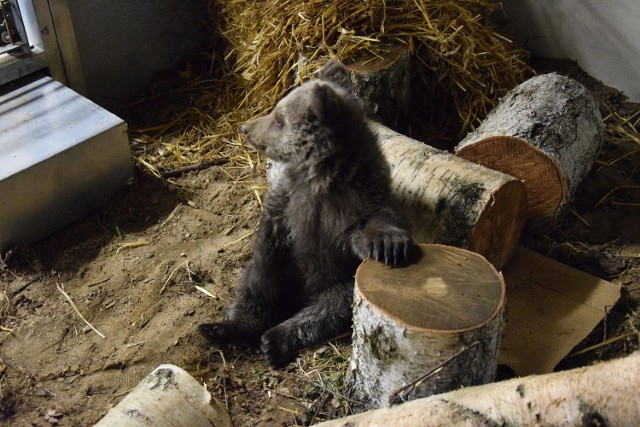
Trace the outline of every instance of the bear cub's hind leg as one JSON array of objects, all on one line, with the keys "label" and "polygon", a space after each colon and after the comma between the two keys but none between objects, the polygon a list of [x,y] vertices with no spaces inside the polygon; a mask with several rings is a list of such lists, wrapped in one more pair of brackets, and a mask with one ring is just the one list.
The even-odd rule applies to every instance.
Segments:
[{"label": "bear cub's hind leg", "polygon": [[291,316],[299,309],[300,292],[299,276],[296,272],[286,237],[286,232],[282,225],[277,223],[267,211],[261,221],[251,261],[245,268],[236,298],[230,306],[223,321],[216,323],[199,325],[198,330],[209,342],[219,345],[227,344],[257,346],[262,334],[270,328]]},{"label": "bear cub's hind leg", "polygon": [[313,298],[311,305],[305,307],[292,317],[268,330],[262,337],[261,349],[266,360],[270,365],[276,368],[282,367],[294,360],[300,350],[328,339],[333,338],[349,329],[352,315],[353,285],[350,281],[328,287]]}]

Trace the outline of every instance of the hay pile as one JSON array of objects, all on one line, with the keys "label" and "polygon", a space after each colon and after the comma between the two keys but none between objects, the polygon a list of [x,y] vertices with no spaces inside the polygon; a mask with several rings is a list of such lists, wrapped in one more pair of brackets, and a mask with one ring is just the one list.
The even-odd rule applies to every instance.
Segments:
[{"label": "hay pile", "polygon": [[[359,58],[364,54],[383,55],[390,45],[401,43],[409,48],[424,85],[426,98],[446,96],[457,122],[454,138],[477,125],[502,95],[522,81],[530,70],[526,62],[527,54],[494,29],[489,16],[499,7],[491,0],[373,0],[364,1],[330,0],[209,0],[215,53],[211,63],[224,73],[215,80],[203,80],[198,83],[211,88],[190,107],[174,114],[191,128],[175,126],[175,118],[165,126],[150,128],[157,133],[141,132],[134,142],[134,152],[141,163],[161,170],[220,157],[240,166],[254,165],[255,160],[243,153],[242,142],[237,133],[239,123],[269,110],[291,86],[310,76],[320,63],[330,56],[348,62]],[[442,128],[450,128],[451,117],[443,118]],[[166,131],[171,129],[174,135],[167,141]]]}]

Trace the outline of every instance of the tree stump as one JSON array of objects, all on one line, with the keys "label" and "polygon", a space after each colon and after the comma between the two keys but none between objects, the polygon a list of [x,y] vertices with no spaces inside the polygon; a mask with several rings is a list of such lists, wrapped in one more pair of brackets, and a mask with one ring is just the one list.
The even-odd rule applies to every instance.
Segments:
[{"label": "tree stump", "polygon": [[176,366],[165,364],[158,367],[144,379],[124,398],[103,417],[95,426],[100,427],[136,427],[141,426],[168,427],[172,426],[225,427],[231,427],[231,421],[228,413],[223,404],[211,396],[209,392],[197,381],[185,371]]},{"label": "tree stump", "polygon": [[411,105],[411,89],[410,56],[409,51],[405,45],[392,45],[387,54],[381,57],[367,57],[346,65],[355,95],[361,102],[368,117],[402,133],[407,129]]},{"label": "tree stump", "polygon": [[502,277],[482,256],[466,250],[440,245],[420,245],[422,256],[419,262],[404,268],[389,268],[380,263],[366,261],[357,269],[353,315],[353,351],[348,375],[349,389],[353,397],[367,408],[387,406],[390,398],[399,387],[411,382],[467,347],[475,344],[474,348],[456,357],[437,374],[421,383],[406,394],[407,400],[452,390],[460,387],[488,383],[494,379],[497,354],[504,324],[505,286]]},{"label": "tree stump", "polygon": [[557,222],[575,193],[577,186],[588,173],[594,163],[602,142],[603,126],[600,113],[592,97],[583,85],[569,78],[553,73],[535,77],[521,84],[505,96],[477,130],[469,134],[456,148],[456,154],[461,157],[518,178],[524,182],[527,190],[527,227],[537,231],[546,231]]},{"label": "tree stump", "polygon": [[414,241],[421,243],[437,243],[465,248],[483,255],[499,270],[508,261],[519,239],[524,221],[526,195],[524,185],[517,179],[465,160],[397,133],[375,122],[370,122],[370,126],[378,138],[380,146],[391,168],[393,196],[409,224]]}]

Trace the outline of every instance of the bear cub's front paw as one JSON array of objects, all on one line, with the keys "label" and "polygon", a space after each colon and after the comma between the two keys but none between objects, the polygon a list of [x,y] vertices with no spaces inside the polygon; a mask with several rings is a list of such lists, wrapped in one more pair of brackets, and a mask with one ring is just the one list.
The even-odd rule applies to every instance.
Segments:
[{"label": "bear cub's front paw", "polygon": [[364,259],[369,258],[393,266],[400,266],[405,265],[411,262],[413,245],[412,239],[408,232],[398,227],[391,225],[377,226],[379,227],[366,227],[354,240],[354,246],[358,254]]}]

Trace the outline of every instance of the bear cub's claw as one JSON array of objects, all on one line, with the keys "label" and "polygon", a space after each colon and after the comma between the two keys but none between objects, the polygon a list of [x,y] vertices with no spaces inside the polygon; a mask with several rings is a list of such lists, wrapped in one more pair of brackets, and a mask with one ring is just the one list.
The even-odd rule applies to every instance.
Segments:
[{"label": "bear cub's claw", "polygon": [[412,245],[411,238],[407,235],[385,235],[381,236],[376,236],[371,240],[368,257],[377,261],[395,267],[407,264],[409,260],[409,252]]},{"label": "bear cub's claw", "polygon": [[367,227],[355,236],[352,241],[355,252],[363,259],[372,259],[394,267],[404,266],[412,262],[414,245],[410,235],[404,230],[394,226],[386,226],[382,227]]}]

